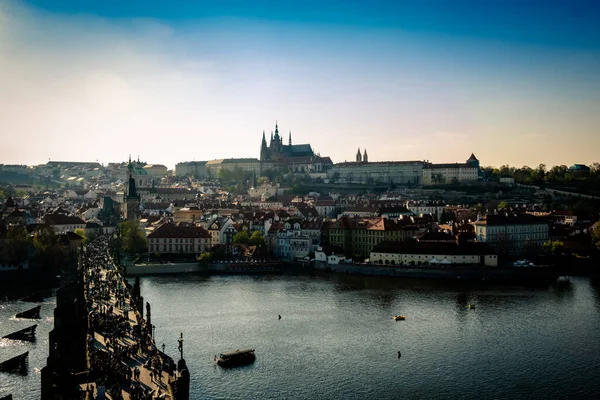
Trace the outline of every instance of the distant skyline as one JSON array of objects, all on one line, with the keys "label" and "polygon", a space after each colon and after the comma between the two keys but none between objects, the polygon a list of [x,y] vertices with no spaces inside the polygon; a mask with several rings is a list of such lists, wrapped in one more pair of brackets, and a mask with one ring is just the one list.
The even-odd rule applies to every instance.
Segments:
[{"label": "distant skyline", "polygon": [[172,167],[178,162],[247,157],[258,158],[263,129],[269,137],[277,120],[286,140],[291,129],[294,144],[310,143],[315,151],[337,162],[353,161],[358,148],[367,149],[370,161],[423,160],[439,163],[465,161],[473,152],[484,166],[588,164],[600,161],[600,4],[596,1],[315,1],[261,1],[241,0],[173,2],[129,0],[125,3],[102,0],[1,0],[0,7],[0,163],[41,164],[49,160],[119,162],[131,157]]}]

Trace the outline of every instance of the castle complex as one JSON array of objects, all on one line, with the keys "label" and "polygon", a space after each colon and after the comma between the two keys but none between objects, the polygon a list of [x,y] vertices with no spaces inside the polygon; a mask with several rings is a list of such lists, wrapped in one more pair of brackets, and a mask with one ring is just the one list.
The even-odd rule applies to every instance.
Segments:
[{"label": "castle complex", "polygon": [[253,173],[257,175],[268,169],[278,170],[284,173],[307,173],[316,178],[333,179],[341,183],[386,184],[426,185],[448,183],[457,183],[477,181],[481,175],[479,161],[473,154],[463,163],[436,164],[421,160],[409,161],[388,161],[370,162],[366,149],[358,149],[354,162],[343,162],[334,164],[329,157],[323,157],[315,153],[310,144],[292,144],[292,134],[289,130],[287,144],[276,123],[268,144],[266,134],[263,129],[260,151],[260,158],[229,159],[195,162],[179,163],[176,168],[177,175],[211,176],[215,178],[220,170],[240,170]]}]

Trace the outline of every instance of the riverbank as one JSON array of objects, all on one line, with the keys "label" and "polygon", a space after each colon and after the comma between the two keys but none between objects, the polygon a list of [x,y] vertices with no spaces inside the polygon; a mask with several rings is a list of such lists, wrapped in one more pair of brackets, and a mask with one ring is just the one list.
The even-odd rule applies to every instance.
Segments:
[{"label": "riverbank", "polygon": [[280,262],[270,262],[257,263],[251,262],[231,262],[213,263],[202,265],[198,262],[166,263],[152,263],[136,264],[131,266],[127,266],[127,276],[139,276],[169,274],[194,273],[219,274],[243,274],[266,273],[280,273],[282,268]]},{"label": "riverbank", "polygon": [[497,267],[475,266],[420,267],[414,266],[381,266],[374,264],[350,264],[322,265],[316,264],[313,269],[329,272],[348,274],[382,276],[429,279],[452,280],[463,280],[505,282],[532,281],[552,281],[565,274],[564,268],[556,267]]}]

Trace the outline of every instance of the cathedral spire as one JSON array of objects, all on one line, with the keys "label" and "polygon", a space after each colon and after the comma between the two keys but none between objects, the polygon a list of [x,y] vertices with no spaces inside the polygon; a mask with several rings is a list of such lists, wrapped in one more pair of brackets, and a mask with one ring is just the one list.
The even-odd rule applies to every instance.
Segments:
[{"label": "cathedral spire", "polygon": [[362,161],[362,157],[361,152],[359,147],[356,155],[356,162],[360,162]]},{"label": "cathedral spire", "polygon": [[291,131],[291,129],[289,132],[289,138],[288,143],[291,147],[292,143]]},{"label": "cathedral spire", "polygon": [[368,157],[367,153],[366,148],[365,148],[363,156],[363,162],[366,162],[364,163],[368,162]]},{"label": "cathedral spire", "polygon": [[266,140],[265,136],[265,132],[263,129],[263,135],[261,145],[260,156],[260,160],[262,161],[266,161],[268,157],[268,149]]}]

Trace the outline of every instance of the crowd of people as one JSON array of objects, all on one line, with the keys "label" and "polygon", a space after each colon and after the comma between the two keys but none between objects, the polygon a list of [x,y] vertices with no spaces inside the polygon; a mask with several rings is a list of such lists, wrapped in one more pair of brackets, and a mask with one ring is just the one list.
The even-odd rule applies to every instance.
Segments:
[{"label": "crowd of people", "polygon": [[[175,373],[174,362],[156,349],[151,333],[151,328],[142,317],[136,306],[136,302],[122,276],[116,268],[108,253],[108,238],[100,237],[86,246],[79,267],[85,289],[88,318],[88,350],[90,367],[88,381],[97,384],[93,394],[88,392],[89,398],[102,399],[109,395],[111,399],[123,399],[122,390],[126,391],[131,399],[153,399],[168,391],[167,387],[162,378],[163,371],[167,371],[170,379]],[[151,382],[143,382],[141,370],[147,370]],[[135,317],[135,323],[130,317],[130,309]]]}]

